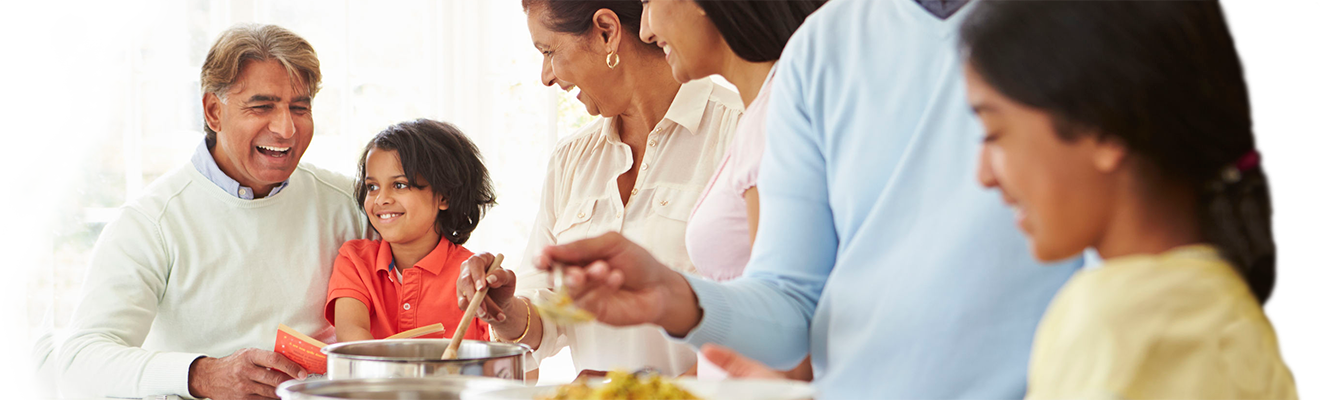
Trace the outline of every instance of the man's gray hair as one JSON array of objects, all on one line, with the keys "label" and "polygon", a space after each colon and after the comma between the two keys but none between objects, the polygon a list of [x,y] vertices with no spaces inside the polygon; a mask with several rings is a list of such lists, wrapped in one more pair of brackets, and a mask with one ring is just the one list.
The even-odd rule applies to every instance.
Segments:
[{"label": "man's gray hair", "polygon": [[[320,63],[312,46],[305,39],[286,29],[275,25],[241,24],[230,28],[223,32],[208,52],[201,71],[201,87],[204,94],[211,92],[224,102],[229,91],[236,82],[245,64],[250,61],[276,60],[283,65],[296,85],[303,85],[309,97],[315,96],[319,89],[321,80]],[[216,142],[216,133],[204,121],[203,126],[209,144]]]}]

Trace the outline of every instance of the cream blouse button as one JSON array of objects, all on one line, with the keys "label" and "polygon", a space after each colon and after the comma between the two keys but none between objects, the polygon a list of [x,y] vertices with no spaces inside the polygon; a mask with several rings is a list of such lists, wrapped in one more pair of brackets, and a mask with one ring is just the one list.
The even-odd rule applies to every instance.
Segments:
[{"label": "cream blouse button", "polygon": [[616,215],[617,218],[621,218],[623,215],[623,213],[621,212],[617,212]]},{"label": "cream blouse button", "polygon": [[577,218],[582,218],[586,215],[583,213],[578,213],[577,216]]},{"label": "cream blouse button", "polygon": [[631,190],[631,195],[633,195],[637,194],[638,190],[638,188],[635,188]]},{"label": "cream blouse button", "polygon": [[657,142],[656,140],[651,140],[648,142],[648,146],[652,147],[656,146]]},{"label": "cream blouse button", "polygon": [[403,306],[404,310],[409,310],[411,307],[409,303],[405,303]]},{"label": "cream blouse button", "polygon": [[645,164],[641,165],[641,171],[643,171],[648,169],[648,164]]},{"label": "cream blouse button", "polygon": [[661,206],[665,206],[669,204],[669,201],[665,200],[662,200],[660,203]]}]

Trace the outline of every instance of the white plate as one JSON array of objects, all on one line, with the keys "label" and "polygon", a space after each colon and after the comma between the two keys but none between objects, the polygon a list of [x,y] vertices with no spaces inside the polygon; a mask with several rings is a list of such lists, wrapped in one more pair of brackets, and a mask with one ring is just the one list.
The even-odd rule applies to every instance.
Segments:
[{"label": "white plate", "polygon": [[[787,380],[732,379],[716,381],[706,380],[702,381],[687,377],[674,379],[677,384],[698,397],[707,400],[808,400],[814,398],[815,392],[807,382]],[[495,391],[462,394],[462,400],[532,400],[542,397],[551,397],[559,385],[503,389]],[[601,384],[601,379],[590,382],[590,387],[596,387]]]}]

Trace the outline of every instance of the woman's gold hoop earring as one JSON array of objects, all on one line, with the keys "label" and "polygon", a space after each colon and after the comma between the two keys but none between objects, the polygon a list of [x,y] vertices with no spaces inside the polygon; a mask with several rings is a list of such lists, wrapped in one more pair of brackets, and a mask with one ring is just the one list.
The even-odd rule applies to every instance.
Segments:
[{"label": "woman's gold hoop earring", "polygon": [[606,63],[609,69],[613,69],[618,65],[620,60],[619,55],[615,52],[610,52],[606,58]]}]

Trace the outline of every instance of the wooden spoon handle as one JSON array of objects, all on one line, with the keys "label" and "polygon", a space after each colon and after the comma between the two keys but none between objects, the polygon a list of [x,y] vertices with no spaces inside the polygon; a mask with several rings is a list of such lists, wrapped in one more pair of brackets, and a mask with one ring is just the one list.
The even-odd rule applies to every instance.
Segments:
[{"label": "wooden spoon handle", "polygon": [[[457,357],[458,349],[478,309],[482,305],[489,287],[485,285],[485,287],[475,293],[464,313],[452,337],[452,341],[445,350],[442,359],[453,359]],[[484,273],[490,273],[501,264],[504,257],[502,254],[497,254],[492,262]]]},{"label": "wooden spoon handle", "polygon": [[445,332],[445,326],[441,323],[436,323],[434,324],[428,325],[408,330],[387,337],[384,339],[399,339],[412,338],[438,332]]}]

